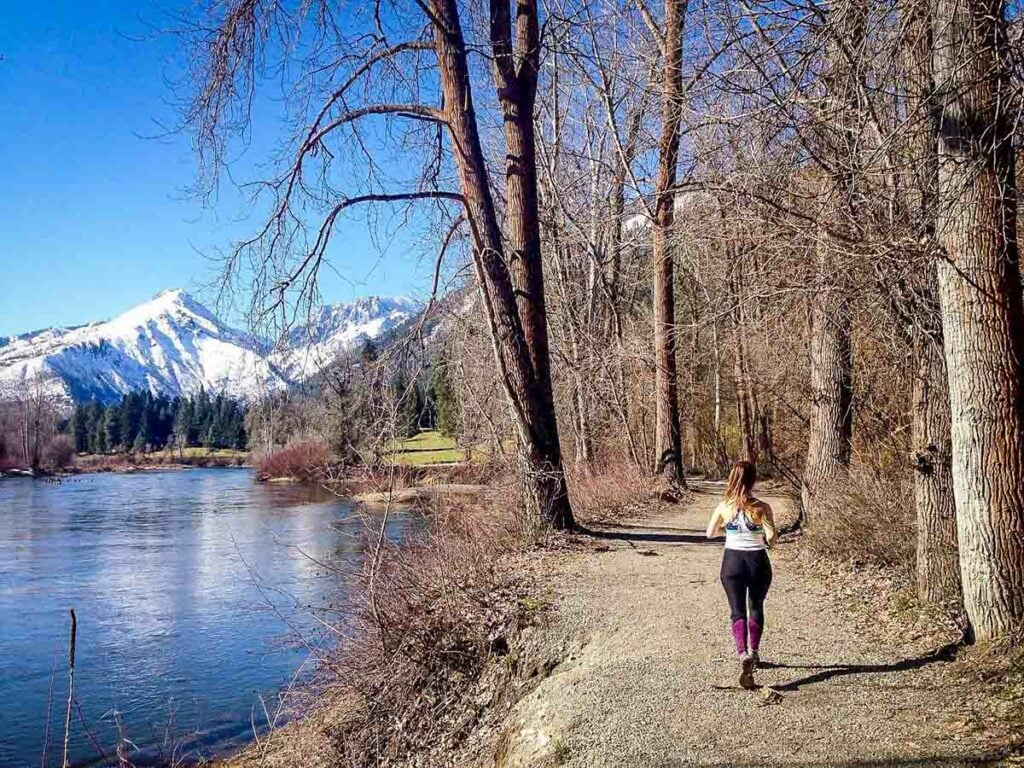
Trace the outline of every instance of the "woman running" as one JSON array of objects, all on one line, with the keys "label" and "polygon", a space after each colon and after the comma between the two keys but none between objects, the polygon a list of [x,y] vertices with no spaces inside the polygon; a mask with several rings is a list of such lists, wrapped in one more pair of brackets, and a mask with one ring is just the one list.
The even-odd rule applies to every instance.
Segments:
[{"label": "woman running", "polygon": [[707,527],[707,538],[715,538],[724,527],[726,539],[721,569],[721,580],[730,604],[732,632],[741,666],[740,685],[747,689],[755,687],[753,674],[758,662],[758,652],[764,626],[764,601],[772,581],[772,570],[766,549],[774,545],[777,536],[771,506],[751,495],[756,479],[756,470],[753,464],[743,461],[734,465],[729,476],[724,500],[713,511]]}]

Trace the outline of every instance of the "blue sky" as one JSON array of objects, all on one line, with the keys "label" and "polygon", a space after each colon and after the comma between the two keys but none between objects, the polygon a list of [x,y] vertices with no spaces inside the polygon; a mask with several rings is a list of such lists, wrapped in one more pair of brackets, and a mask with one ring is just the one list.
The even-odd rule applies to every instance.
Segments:
[{"label": "blue sky", "polygon": [[[54,1],[43,3],[7,3],[0,29],[0,98],[5,113],[0,130],[0,336],[52,325],[69,325],[110,317],[166,288],[183,287],[208,300],[203,288],[217,272],[209,256],[258,225],[256,219],[239,220],[245,208],[231,189],[223,191],[215,210],[209,210],[183,192],[194,177],[195,163],[187,137],[152,138],[176,118],[165,79],[174,76],[175,40],[153,35],[152,28],[165,23],[164,4],[123,0]],[[349,221],[341,231],[331,254],[334,271],[326,273],[322,290],[326,301],[341,301],[368,294],[419,293],[426,287],[430,266],[399,240],[383,258],[365,226]],[[240,157],[237,167],[243,174],[257,162],[279,128],[272,109],[264,109],[250,149]]]}]

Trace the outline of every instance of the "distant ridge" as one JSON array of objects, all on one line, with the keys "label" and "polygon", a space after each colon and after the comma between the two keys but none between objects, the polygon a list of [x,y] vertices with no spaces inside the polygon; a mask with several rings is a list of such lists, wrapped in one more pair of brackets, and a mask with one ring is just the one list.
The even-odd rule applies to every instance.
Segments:
[{"label": "distant ridge", "polygon": [[173,395],[193,394],[202,388],[248,399],[267,391],[285,388],[312,376],[344,350],[408,321],[423,309],[421,304],[407,297],[368,297],[324,307],[311,322],[292,330],[281,349],[271,350],[269,343],[228,325],[184,290],[166,290],[110,320],[69,328],[55,327],[29,333],[0,338],[0,399],[26,388],[29,381],[42,380],[50,393],[69,401],[99,400],[109,402],[130,391],[142,390]]},{"label": "distant ridge", "polygon": [[325,306],[308,322],[293,329],[288,336],[286,350],[276,358],[291,380],[301,380],[311,377],[338,356],[340,352],[351,348],[368,339],[376,339],[420,314],[423,310],[423,304],[406,296],[389,297],[371,296],[344,303]]}]

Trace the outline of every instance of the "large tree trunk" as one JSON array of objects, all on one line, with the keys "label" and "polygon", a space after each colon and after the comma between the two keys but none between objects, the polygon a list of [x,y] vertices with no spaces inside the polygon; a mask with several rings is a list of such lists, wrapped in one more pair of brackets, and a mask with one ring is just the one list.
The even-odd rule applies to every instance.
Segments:
[{"label": "large tree trunk", "polygon": [[933,29],[935,38],[934,63],[940,101],[938,238],[946,258],[939,261],[938,276],[952,419],[953,477],[965,609],[976,636],[984,639],[1013,631],[1024,619],[1024,393],[1021,380],[1024,351],[1024,317],[1016,235],[1016,202],[1011,120],[1015,102],[1005,65],[1005,17],[1001,1],[938,0]]},{"label": "large tree trunk", "polygon": [[[745,333],[745,318],[743,309],[742,280],[734,274],[731,279],[731,299],[734,304],[732,315],[734,328],[734,371],[737,417],[740,441],[740,459],[756,465],[758,457],[757,440],[755,432],[756,409],[754,405],[755,401],[747,356]],[[733,269],[742,275],[742,269],[739,263],[740,256],[734,250],[731,261]]]},{"label": "large tree trunk", "polygon": [[934,81],[932,61],[931,0],[906,0],[903,7],[905,35],[903,45],[907,79],[910,177],[906,186],[910,192],[917,239],[928,249],[911,279],[914,285],[909,301],[898,301],[897,320],[906,327],[914,364],[911,407],[914,492],[917,526],[916,580],[918,597],[923,603],[945,607],[962,616],[963,611],[956,532],[956,519],[951,460],[949,393],[942,347],[942,329],[937,304],[936,266],[934,262],[938,157],[933,127]]},{"label": "large tree trunk", "polygon": [[[559,431],[555,413],[551,374],[541,239],[534,111],[537,90],[540,48],[537,0],[517,0],[514,48],[509,0],[491,0],[490,13],[495,83],[504,117],[506,153],[505,174],[505,210],[507,221],[510,271],[529,355],[542,407],[537,419],[542,422],[537,432],[544,467],[558,467],[562,486],[564,482]],[[567,494],[561,494],[564,509],[545,512],[545,516],[557,518],[559,528],[572,519]],[[527,455],[524,465],[529,477],[536,473]]]},{"label": "large tree trunk", "polygon": [[609,229],[609,241],[605,275],[606,296],[609,308],[608,316],[616,344],[621,344],[623,332],[620,301],[623,229],[625,209],[625,197],[626,169],[624,160],[617,155],[611,190],[611,220],[608,225]]},{"label": "large tree trunk", "polygon": [[659,160],[655,199],[655,215],[652,253],[654,276],[653,297],[654,315],[655,394],[655,472],[663,475],[669,482],[685,485],[681,446],[676,355],[674,280],[674,259],[668,242],[674,220],[675,192],[682,111],[682,59],[683,29],[687,0],[666,0],[663,44],[662,129],[659,147]]},{"label": "large tree trunk", "polygon": [[848,52],[855,54],[861,49],[865,33],[866,11],[863,0],[844,0],[833,5],[829,15],[829,37],[827,45],[821,132],[823,141],[822,151],[831,165],[823,180],[823,191],[817,247],[817,278],[811,318],[810,381],[812,399],[807,452],[801,497],[804,515],[809,523],[817,516],[830,485],[843,474],[849,463],[852,437],[852,368],[851,315],[847,294],[849,287],[841,260],[843,251],[838,242],[840,235],[849,230],[847,222],[856,215],[857,149],[860,123],[858,73],[853,70]]},{"label": "large tree trunk", "polygon": [[490,0],[491,37],[494,54],[494,78],[504,118],[505,154],[505,209],[507,224],[509,270],[515,287],[517,303],[530,356],[543,397],[549,402],[553,401],[549,359],[549,341],[545,301],[541,238],[534,115],[539,65],[539,36],[536,0],[517,0],[515,43],[513,48],[509,0]]},{"label": "large tree trunk", "polygon": [[[519,313],[513,282],[504,258],[505,252],[476,122],[464,41],[456,0],[429,0],[436,29],[435,42],[445,106],[445,114],[473,239],[473,259],[483,298],[500,377],[514,417],[520,449],[520,463],[524,481],[525,498],[529,507],[556,529],[573,525],[551,394],[545,326],[542,353],[531,343]],[[527,184],[518,192],[510,208],[522,212],[532,209],[536,213],[536,179],[532,143],[529,149],[517,147],[515,164],[528,164],[532,169],[533,188]],[[535,214],[532,224],[520,215],[511,238],[514,247],[533,248],[532,228],[539,224]],[[543,282],[527,284],[536,289],[532,298],[543,315]],[[535,342],[542,318],[532,317],[530,328]],[[539,263],[539,234],[536,239],[536,255]],[[539,264],[524,267],[530,274]],[[532,111],[525,118],[532,121]]]},{"label": "large tree trunk", "polygon": [[955,511],[951,466],[950,416],[946,370],[941,347],[928,337],[919,337],[915,343],[914,357],[917,364],[913,384],[912,442],[914,451],[914,492],[917,522],[917,590],[919,598],[925,603],[958,609],[960,603],[960,584]]},{"label": "large tree trunk", "polygon": [[849,308],[840,290],[833,286],[826,286],[815,295],[812,313],[810,372],[812,399],[808,447],[801,496],[805,516],[810,523],[819,512],[823,498],[827,498],[829,487],[842,475],[850,460],[852,429],[852,367],[851,328]]}]

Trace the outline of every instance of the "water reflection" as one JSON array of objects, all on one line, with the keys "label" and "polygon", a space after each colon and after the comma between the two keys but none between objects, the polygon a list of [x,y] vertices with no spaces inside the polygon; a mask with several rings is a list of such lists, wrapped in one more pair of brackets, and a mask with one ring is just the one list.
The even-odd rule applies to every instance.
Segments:
[{"label": "water reflection", "polygon": [[[64,696],[67,608],[74,605],[79,617],[77,691],[82,719],[103,746],[117,736],[112,713],[119,712],[129,737],[142,744],[160,744],[169,722],[177,736],[198,730],[207,750],[250,737],[250,712],[260,711],[259,694],[270,695],[288,682],[308,654],[299,644],[279,642],[290,625],[315,644],[323,630],[305,607],[339,603],[338,577],[329,570],[357,568],[360,556],[359,525],[346,502],[313,487],[258,485],[247,470],[208,470],[88,476],[58,485],[19,480],[0,481],[0,700],[9,704],[0,724],[0,768],[41,765],[52,679],[56,669],[51,706],[50,763],[57,766]],[[85,761],[97,754],[76,714],[72,754]],[[399,514],[389,527],[389,536],[398,539],[412,522]]]}]

